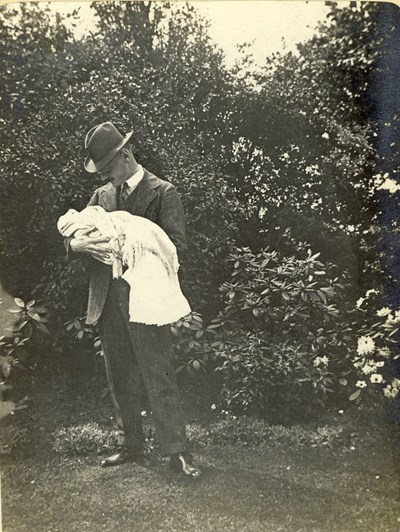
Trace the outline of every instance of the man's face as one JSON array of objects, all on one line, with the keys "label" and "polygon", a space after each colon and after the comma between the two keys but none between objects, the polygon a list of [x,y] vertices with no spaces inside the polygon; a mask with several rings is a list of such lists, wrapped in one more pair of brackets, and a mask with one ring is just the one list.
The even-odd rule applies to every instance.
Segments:
[{"label": "man's face", "polygon": [[124,156],[124,152],[120,151],[105,167],[101,169],[100,173],[102,181],[109,181],[115,188],[123,184],[129,176],[128,171],[129,169]]}]

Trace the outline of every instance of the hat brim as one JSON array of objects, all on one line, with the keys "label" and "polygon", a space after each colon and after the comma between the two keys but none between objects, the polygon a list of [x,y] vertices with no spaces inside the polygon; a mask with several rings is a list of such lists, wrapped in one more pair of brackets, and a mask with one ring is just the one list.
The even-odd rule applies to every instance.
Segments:
[{"label": "hat brim", "polygon": [[93,161],[91,157],[88,155],[85,160],[84,165],[85,169],[90,173],[94,173],[99,172],[110,162],[128,141],[131,137],[134,131],[131,131],[122,139],[120,143],[116,146],[104,157],[99,161]]}]

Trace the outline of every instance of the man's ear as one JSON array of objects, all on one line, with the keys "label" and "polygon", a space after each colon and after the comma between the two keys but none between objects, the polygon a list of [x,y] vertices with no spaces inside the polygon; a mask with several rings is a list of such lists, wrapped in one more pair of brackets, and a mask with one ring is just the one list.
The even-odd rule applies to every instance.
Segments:
[{"label": "man's ear", "polygon": [[124,161],[128,161],[129,159],[129,152],[126,148],[122,148],[121,150],[121,154],[124,160]]}]

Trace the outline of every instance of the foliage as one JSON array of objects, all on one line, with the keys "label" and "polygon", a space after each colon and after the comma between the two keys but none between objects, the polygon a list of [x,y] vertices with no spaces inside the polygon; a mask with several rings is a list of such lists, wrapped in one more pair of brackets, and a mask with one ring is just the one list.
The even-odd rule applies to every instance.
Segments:
[{"label": "foliage", "polygon": [[117,447],[118,435],[117,430],[111,430],[101,427],[96,423],[93,422],[82,425],[62,428],[57,431],[54,435],[53,449],[58,453],[63,454],[73,454],[82,455],[95,452],[99,454],[113,451]]},{"label": "foliage", "polygon": [[[56,431],[53,435],[53,450],[59,454],[68,455],[85,455],[94,452],[98,454],[111,453],[118,447],[118,431],[110,428],[101,426],[94,422],[86,424],[64,427]],[[145,452],[150,452],[155,444],[154,439],[154,428],[149,422],[144,423],[145,443]]]},{"label": "foliage", "polygon": [[65,330],[72,338],[76,343],[76,341],[80,342],[85,345],[89,351],[95,351],[96,355],[103,356],[100,340],[95,327],[86,324],[86,313],[82,316],[77,316],[71,320],[65,323]]},{"label": "foliage", "polygon": [[[46,11],[35,7],[20,10],[18,16],[7,8],[1,9],[4,20],[1,38],[9,82],[16,84],[21,77],[29,76],[29,86],[18,82],[17,90],[5,104],[5,120],[0,124],[1,152],[4,156],[2,187],[0,196],[5,207],[0,218],[2,249],[0,259],[4,287],[13,294],[17,290],[23,294],[33,285],[51,302],[58,325],[77,315],[83,315],[86,304],[86,282],[83,265],[76,261],[65,264],[61,242],[55,226],[58,217],[69,207],[82,208],[98,184],[96,178],[83,176],[82,163],[84,156],[83,141],[86,131],[95,122],[111,120],[122,130],[135,129],[133,148],[139,159],[149,170],[177,185],[187,211],[189,245],[183,283],[193,304],[203,312],[214,304],[224,256],[224,244],[234,237],[236,212],[215,160],[204,154],[202,136],[218,136],[224,125],[222,116],[213,111],[220,108],[226,74],[222,66],[222,55],[210,41],[203,22],[194,16],[191,6],[174,7],[145,3],[110,3],[93,5],[99,19],[99,30],[83,40],[77,41],[66,31],[61,31],[63,23],[58,19],[57,47],[51,40],[54,23]],[[22,52],[23,71],[16,68],[18,44],[22,37],[27,42]],[[24,139],[24,153],[15,148],[15,139]],[[39,32],[51,41],[36,42],[32,37]],[[43,49],[52,51],[43,64]],[[18,209],[14,208],[14,198],[18,198]]]},{"label": "foliage", "polygon": [[219,371],[223,377],[223,397],[229,405],[237,410],[272,415],[276,406],[283,416],[302,411],[306,413],[322,401],[336,386],[332,384],[333,371],[337,376],[348,355],[352,338],[351,331],[346,325],[345,287],[334,274],[331,266],[326,266],[318,260],[318,254],[312,254],[311,249],[303,253],[305,257],[282,257],[275,251],[265,250],[255,255],[247,248],[235,250],[228,259],[231,266],[231,279],[220,286],[225,305],[214,324],[219,324],[220,342],[213,344]]},{"label": "foliage", "polygon": [[37,340],[35,331],[49,335],[50,333],[46,324],[48,320],[48,313],[47,309],[43,307],[35,306],[35,299],[25,303],[21,298],[13,298],[17,308],[7,309],[14,317],[14,323],[7,329],[11,332],[11,336],[0,336],[0,419],[20,408],[25,408],[24,400],[17,406],[11,401],[4,401],[4,395],[13,388],[9,382],[13,368],[25,368],[29,367],[29,355]]},{"label": "foliage", "polygon": [[358,311],[362,316],[362,326],[359,331],[359,335],[357,349],[353,356],[353,365],[357,372],[357,381],[350,399],[359,402],[365,394],[376,388],[388,399],[398,401],[400,394],[400,375],[398,359],[400,358],[399,347],[400,315],[400,310],[394,311],[388,307],[377,308],[381,299],[377,290],[369,290],[364,296],[358,300]]},{"label": "foliage", "polygon": [[188,426],[188,438],[199,445],[234,445],[263,446],[272,447],[286,445],[293,447],[326,447],[331,448],[341,441],[342,427],[329,426],[307,427],[303,425],[286,426],[269,424],[262,420],[244,416],[239,417],[226,414],[220,419],[206,426],[192,425]]},{"label": "foliage", "polygon": [[[370,285],[382,269],[376,261],[377,221],[381,222],[388,205],[375,191],[375,178],[379,171],[397,174],[399,146],[395,136],[399,96],[393,74],[397,67],[399,44],[399,9],[393,5],[370,2],[344,8],[332,2],[326,21],[322,22],[314,37],[299,46],[296,54],[290,53],[275,54],[267,59],[264,71],[257,75],[250,70],[246,73],[261,89],[256,93],[244,80],[241,85],[241,113],[237,114],[236,131],[228,166],[237,195],[252,209],[253,233],[263,229],[263,245],[280,246],[284,232],[288,229],[296,236],[296,240],[307,241],[313,248],[322,251],[322,259],[340,265],[342,270],[354,265],[350,272],[353,285]],[[387,234],[382,244],[386,252],[393,239]],[[386,86],[388,100],[381,95]],[[396,211],[393,205],[391,219]]]},{"label": "foliage", "polygon": [[331,389],[331,375],[326,365],[321,364],[316,368],[310,359],[310,354],[299,345],[294,346],[287,343],[279,344],[271,344],[263,339],[247,332],[236,346],[231,342],[225,343],[218,352],[217,359],[219,363],[217,370],[222,372],[223,378],[222,397],[228,408],[235,412],[255,414],[271,420],[287,421],[291,419],[306,419],[313,411],[315,415],[318,406],[323,405],[322,400]]},{"label": "foliage", "polygon": [[178,358],[177,371],[178,373],[185,369],[190,375],[194,375],[196,371],[209,369],[212,364],[213,347],[215,347],[215,329],[220,326],[212,322],[206,326],[203,317],[195,312],[193,312],[172,325],[171,330],[175,342],[175,346]]},{"label": "foliage", "polygon": [[[325,447],[332,448],[340,441],[342,428],[333,426],[304,427],[299,425],[287,426],[267,424],[263,421],[248,417],[237,417],[226,414],[222,419],[212,422],[206,426],[195,424],[189,424],[187,428],[187,435],[192,445],[233,445],[266,446],[271,447],[285,445],[289,445],[297,447]],[[53,435],[53,451],[63,455],[84,455],[92,453],[100,454],[111,453],[117,448],[118,434],[116,430],[93,423],[79,425],[58,429]],[[146,453],[150,453],[156,444],[152,424],[146,423],[144,427]]]},{"label": "foliage", "polygon": [[[388,3],[365,2],[344,7],[332,2],[327,20],[320,25],[314,37],[298,46],[297,53],[272,54],[258,73],[254,71],[247,46],[242,46],[242,58],[233,69],[227,70],[222,53],[209,37],[207,24],[190,5],[144,2],[96,2],[91,6],[97,18],[97,30],[78,40],[60,16],[53,17],[47,8],[34,4],[0,7],[0,50],[1,54],[0,187],[0,275],[5,289],[14,294],[41,296],[53,312],[55,331],[66,326],[83,345],[92,343],[95,334],[82,324],[87,294],[85,263],[81,260],[66,260],[55,222],[68,208],[82,209],[99,182],[96,176],[88,178],[82,167],[84,134],[95,123],[111,119],[122,132],[134,129],[133,148],[138,160],[154,173],[176,184],[187,214],[188,251],[181,267],[181,283],[195,313],[174,326],[180,367],[193,372],[211,363],[223,369],[225,399],[244,409],[269,411],[272,393],[288,407],[308,396],[310,407],[325,399],[328,390],[354,386],[354,332],[360,321],[347,313],[365,287],[382,285],[381,269],[387,274],[384,303],[397,310],[398,182],[399,154],[397,108],[400,99],[394,74],[399,48],[399,11]],[[22,351],[25,331],[44,322],[33,319],[27,306],[22,314],[29,316],[16,343],[4,348]],[[79,12],[73,13],[70,22],[79,23]]]},{"label": "foliage", "polygon": [[10,327],[10,331],[15,334],[19,334],[28,340],[32,338],[35,330],[39,330],[49,336],[50,332],[46,324],[48,320],[47,316],[48,312],[46,308],[38,306],[35,306],[36,301],[32,300],[26,303],[21,299],[16,297],[14,300],[17,308],[13,309],[9,309],[9,312],[14,315],[15,321],[12,327]]},{"label": "foliage", "polygon": [[[381,44],[373,14],[386,8],[374,5],[353,9],[331,7],[330,22],[321,26],[316,37],[299,48],[299,57],[292,54],[270,57],[262,75],[255,79],[257,90],[237,68],[229,72],[223,65],[223,56],[207,35],[207,25],[190,5],[180,7],[148,3],[94,3],[99,29],[78,42],[60,18],[53,20],[45,9],[30,5],[18,10],[3,7],[1,33],[6,84],[0,96],[5,109],[1,150],[4,155],[3,205],[12,204],[11,198],[19,197],[19,211],[5,212],[1,238],[4,243],[1,265],[6,288],[23,293],[40,281],[41,290],[57,301],[57,316],[62,312],[61,322],[85,311],[85,281],[77,266],[65,265],[54,222],[69,207],[82,208],[97,183],[82,176],[83,136],[93,122],[111,118],[122,130],[135,129],[134,150],[149,169],[177,184],[188,214],[188,249],[184,286],[197,311],[208,314],[218,301],[217,288],[225,276],[226,243],[234,242],[254,248],[288,246],[287,254],[296,247],[283,236],[290,230],[296,240],[308,241],[325,259],[345,267],[356,262],[360,238],[345,231],[350,224],[360,230],[370,226],[370,202],[367,192],[373,180],[374,134],[361,113],[363,105],[357,96],[371,72],[381,65],[388,46]],[[17,138],[25,138],[23,164],[14,144]],[[74,284],[81,296],[69,298],[70,285]],[[346,255],[331,252],[345,241]],[[21,56],[18,42],[25,42]],[[357,109],[357,120],[349,112]],[[29,226],[29,235],[21,232]]]},{"label": "foliage", "polygon": [[[28,448],[31,441],[31,435],[29,429],[20,426],[8,425],[6,432],[3,427],[3,436],[4,440],[1,442],[0,449],[0,456],[9,456],[14,459],[24,449]],[[6,402],[0,402],[0,412],[3,403]],[[6,434],[6,438],[4,438],[4,431]],[[0,415],[0,419],[5,416]]]}]

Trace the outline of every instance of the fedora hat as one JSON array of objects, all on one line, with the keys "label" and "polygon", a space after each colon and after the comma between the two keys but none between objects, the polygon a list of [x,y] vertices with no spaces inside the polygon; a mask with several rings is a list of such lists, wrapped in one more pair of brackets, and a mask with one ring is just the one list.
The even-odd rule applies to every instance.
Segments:
[{"label": "fedora hat", "polygon": [[108,164],[128,141],[132,135],[133,131],[129,132],[127,135],[123,136],[111,122],[104,122],[92,128],[87,134],[85,140],[85,147],[88,153],[84,163],[85,168],[88,172],[93,173],[98,172]]}]

